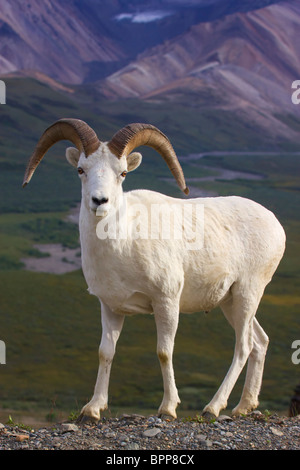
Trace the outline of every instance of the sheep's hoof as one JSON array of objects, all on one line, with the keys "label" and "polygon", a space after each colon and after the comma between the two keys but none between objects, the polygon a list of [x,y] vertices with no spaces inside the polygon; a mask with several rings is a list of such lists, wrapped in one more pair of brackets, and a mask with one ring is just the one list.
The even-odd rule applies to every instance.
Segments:
[{"label": "sheep's hoof", "polygon": [[82,412],[77,419],[76,422],[76,423],[80,425],[89,424],[94,424],[99,422],[99,419],[86,415],[85,416]]},{"label": "sheep's hoof", "polygon": [[212,413],[208,411],[204,411],[202,414],[202,416],[206,421],[210,421],[211,420],[216,419],[216,415],[215,415]]},{"label": "sheep's hoof", "polygon": [[164,421],[173,421],[177,418],[168,414],[163,413],[159,413],[158,416],[158,417]]}]

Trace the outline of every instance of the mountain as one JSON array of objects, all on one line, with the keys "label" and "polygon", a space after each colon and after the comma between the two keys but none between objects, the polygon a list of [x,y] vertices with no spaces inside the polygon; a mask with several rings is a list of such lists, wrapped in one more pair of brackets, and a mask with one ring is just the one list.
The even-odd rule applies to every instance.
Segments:
[{"label": "mountain", "polygon": [[205,107],[231,110],[247,118],[250,126],[252,121],[262,125],[272,132],[298,139],[298,134],[286,122],[285,116],[294,116],[299,123],[299,108],[291,103],[291,86],[293,81],[300,77],[300,57],[298,49],[298,34],[300,26],[300,2],[292,1],[276,4],[259,10],[243,13],[237,13],[212,21],[195,25],[187,32],[163,44],[147,50],[128,65],[99,83],[99,87],[104,95],[109,99],[126,98],[174,100]]},{"label": "mountain", "polygon": [[[182,87],[185,81],[201,88],[202,84],[211,82],[215,74],[217,79],[225,78],[229,82],[233,80],[237,89],[239,84],[233,77],[245,75],[255,76],[259,81],[263,80],[283,86],[289,84],[299,76],[300,68],[300,57],[297,46],[297,39],[300,23],[300,4],[295,2],[287,2],[249,13],[237,13],[209,23],[201,23],[192,27],[188,32],[174,39],[145,52],[127,66],[107,78],[104,82],[108,89],[112,89],[114,95],[123,97],[152,96]],[[248,86],[247,91],[252,92]]]},{"label": "mountain", "polygon": [[86,64],[96,61],[108,63],[121,61],[125,57],[123,51],[112,38],[104,32],[96,31],[95,26],[91,21],[86,21],[76,6],[76,2],[68,0],[62,3],[56,0],[52,1],[48,0],[41,2],[37,0],[31,0],[24,2],[17,0],[13,4],[8,0],[2,0],[0,15],[0,70],[2,74],[15,71],[26,70],[40,71],[57,80],[69,83],[81,83],[86,73]]},{"label": "mountain", "polygon": [[137,55],[146,49],[162,43],[187,31],[192,25],[202,21],[208,21],[238,11],[259,8],[277,0],[242,0],[238,2],[230,0],[130,0],[66,0],[62,3],[58,0],[28,0],[24,2],[20,0],[0,0],[0,75],[21,71],[29,75],[39,72],[47,75],[53,79],[69,84],[89,83],[109,75],[135,59]]},{"label": "mountain", "polygon": [[202,112],[210,109],[218,119],[220,110],[235,116],[250,130],[259,129],[271,136],[297,142],[300,125],[300,107],[291,103],[291,83],[300,77],[300,61],[297,49],[300,18],[299,1],[245,0],[238,1],[227,0],[67,0],[62,3],[57,0],[28,0],[24,3],[20,0],[15,0],[13,7],[10,0],[0,0],[0,76],[27,76],[32,77],[63,93],[73,92],[74,100],[80,92],[77,85],[85,88],[90,95],[96,88],[98,96],[106,100],[133,99],[161,102],[170,101],[196,107]]}]

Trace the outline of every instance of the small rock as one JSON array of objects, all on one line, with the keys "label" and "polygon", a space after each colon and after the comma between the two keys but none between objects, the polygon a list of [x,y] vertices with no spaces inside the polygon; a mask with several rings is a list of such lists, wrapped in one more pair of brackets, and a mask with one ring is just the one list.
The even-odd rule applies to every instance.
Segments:
[{"label": "small rock", "polygon": [[252,411],[249,415],[254,417],[258,417],[262,415],[262,414],[259,410],[256,410]]},{"label": "small rock", "polygon": [[275,435],[279,436],[283,436],[283,433],[281,431],[274,427],[270,427],[271,432]]},{"label": "small rock", "polygon": [[129,442],[130,439],[129,438],[126,434],[120,434],[118,437],[119,441],[125,442]]},{"label": "small rock", "polygon": [[125,413],[121,415],[120,419],[136,421],[143,419],[145,419],[145,416],[138,414],[125,414]]},{"label": "small rock", "polygon": [[214,444],[219,446],[222,447],[226,444],[221,443],[223,442],[218,441],[214,441]]},{"label": "small rock", "polygon": [[217,421],[221,422],[224,421],[232,421],[232,418],[230,416],[226,415],[220,415],[217,419]]},{"label": "small rock", "polygon": [[148,437],[154,437],[161,432],[161,430],[155,427],[148,429],[147,430],[143,432],[143,436]]},{"label": "small rock", "polygon": [[148,422],[150,422],[150,423],[155,421],[156,418],[155,418],[151,416],[148,418]]},{"label": "small rock", "polygon": [[61,445],[60,438],[56,437],[55,437],[52,442],[53,447],[59,447]]},{"label": "small rock", "polygon": [[129,420],[135,420],[133,421],[142,419],[146,418],[142,415],[138,414],[127,414],[125,413],[121,415],[120,419]]},{"label": "small rock", "polygon": [[139,450],[139,445],[136,443],[130,443],[126,445],[126,449],[129,450]]},{"label": "small rock", "polygon": [[0,424],[0,429],[6,428],[5,427],[1,422]]},{"label": "small rock", "polygon": [[16,441],[18,442],[22,442],[29,439],[29,436],[26,434],[21,434],[17,436],[16,437]]},{"label": "small rock", "polygon": [[64,423],[60,426],[62,427],[62,431],[63,433],[68,432],[75,432],[79,430],[79,427],[76,425],[72,423]]},{"label": "small rock", "polygon": [[216,420],[217,421],[213,421],[212,424],[214,426],[218,428],[222,428],[221,424]]}]

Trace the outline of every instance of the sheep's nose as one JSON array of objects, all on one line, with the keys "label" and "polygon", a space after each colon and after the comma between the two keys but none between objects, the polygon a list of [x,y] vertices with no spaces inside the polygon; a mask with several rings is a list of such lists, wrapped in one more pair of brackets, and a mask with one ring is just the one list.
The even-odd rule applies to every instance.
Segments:
[{"label": "sheep's nose", "polygon": [[99,206],[108,202],[108,198],[102,198],[100,199],[96,197],[92,197],[92,200],[95,205]]}]

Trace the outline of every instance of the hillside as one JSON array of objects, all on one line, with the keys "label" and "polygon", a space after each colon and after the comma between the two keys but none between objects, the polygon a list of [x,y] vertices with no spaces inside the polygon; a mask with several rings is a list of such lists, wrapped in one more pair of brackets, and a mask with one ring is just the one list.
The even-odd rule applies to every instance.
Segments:
[{"label": "hillside", "polygon": [[1,40],[0,53],[1,58],[0,67],[1,74],[24,70],[28,73],[39,71],[63,82],[74,83],[81,83],[85,74],[85,64],[94,61],[108,63],[124,59],[124,52],[109,35],[95,30],[90,21],[86,22],[72,1],[67,1],[63,3],[56,1],[39,2],[34,0],[28,2],[16,1],[13,6],[10,1],[2,0],[0,14],[0,36]]},{"label": "hillside", "polygon": [[231,111],[241,118],[262,127],[272,135],[298,140],[298,131],[288,126],[291,120],[298,124],[300,117],[300,108],[291,103],[291,84],[300,74],[300,56],[298,52],[298,33],[300,25],[300,4],[293,1],[273,5],[260,10],[244,13],[236,13],[212,22],[195,25],[187,32],[161,45],[146,51],[124,68],[106,78],[99,86],[102,93],[109,99],[128,98],[132,97],[144,100],[159,100],[165,104],[174,101],[205,109],[217,109]]},{"label": "hillside", "polygon": [[[178,88],[182,90],[191,86],[193,90],[201,89],[205,82],[215,82],[215,86],[223,73],[226,80],[230,83],[230,71],[233,76],[232,80],[239,93],[239,81],[247,80],[247,75],[253,74],[249,81],[258,79],[257,96],[260,92],[261,80],[265,80],[265,88],[273,84],[285,86],[295,80],[300,70],[300,58],[297,48],[297,37],[300,21],[300,3],[293,2],[285,2],[252,12],[233,14],[219,20],[207,23],[200,23],[194,26],[186,33],[177,37],[139,55],[138,59],[105,80],[104,84],[112,89],[115,96],[128,97],[144,97],[153,96],[170,93]],[[276,94],[272,98],[281,103],[283,97]],[[251,87],[245,85],[244,96],[251,91]],[[224,92],[223,84],[221,80],[219,87]],[[271,88],[269,98],[271,98],[273,89]],[[232,93],[228,98],[228,103],[232,98]],[[248,100],[253,98],[253,91]],[[216,76],[210,74],[215,72]],[[185,88],[185,79],[187,83]]]},{"label": "hillside", "polygon": [[[50,3],[31,0],[24,4],[18,0],[13,11],[8,0],[3,0],[0,15],[0,76],[6,80],[12,77],[31,77],[62,93],[74,101],[86,100],[86,106],[95,108],[93,100],[104,101],[137,100],[128,107],[139,108],[138,101],[150,103],[148,109],[159,104],[164,105],[164,112],[171,106],[199,116],[197,128],[202,130],[196,140],[206,146],[212,134],[206,137],[206,127],[216,126],[218,133],[226,122],[227,149],[240,140],[240,124],[250,138],[256,134],[260,143],[260,135],[266,136],[271,145],[299,141],[300,107],[291,103],[292,82],[300,76],[300,57],[297,49],[300,20],[300,6],[296,0],[274,2],[259,0],[255,2],[226,2],[222,0],[207,2],[195,1],[184,5],[182,1],[165,0],[159,9],[157,0],[128,4],[121,1],[85,2],[69,0],[62,5],[55,0]],[[172,126],[170,119],[167,126]]]},{"label": "hillside", "polygon": [[199,0],[187,2],[175,0],[148,0],[127,2],[123,0],[67,0],[62,3],[57,0],[46,1],[28,0],[25,3],[21,0],[0,0],[0,75],[15,72],[21,72],[33,77],[38,72],[47,75],[53,79],[70,84],[94,81],[118,70],[146,49],[184,32],[199,21],[209,20],[216,16],[223,16],[237,10],[246,10],[261,7],[272,2],[272,0],[263,0],[232,2],[221,0],[207,4],[207,1]]}]

